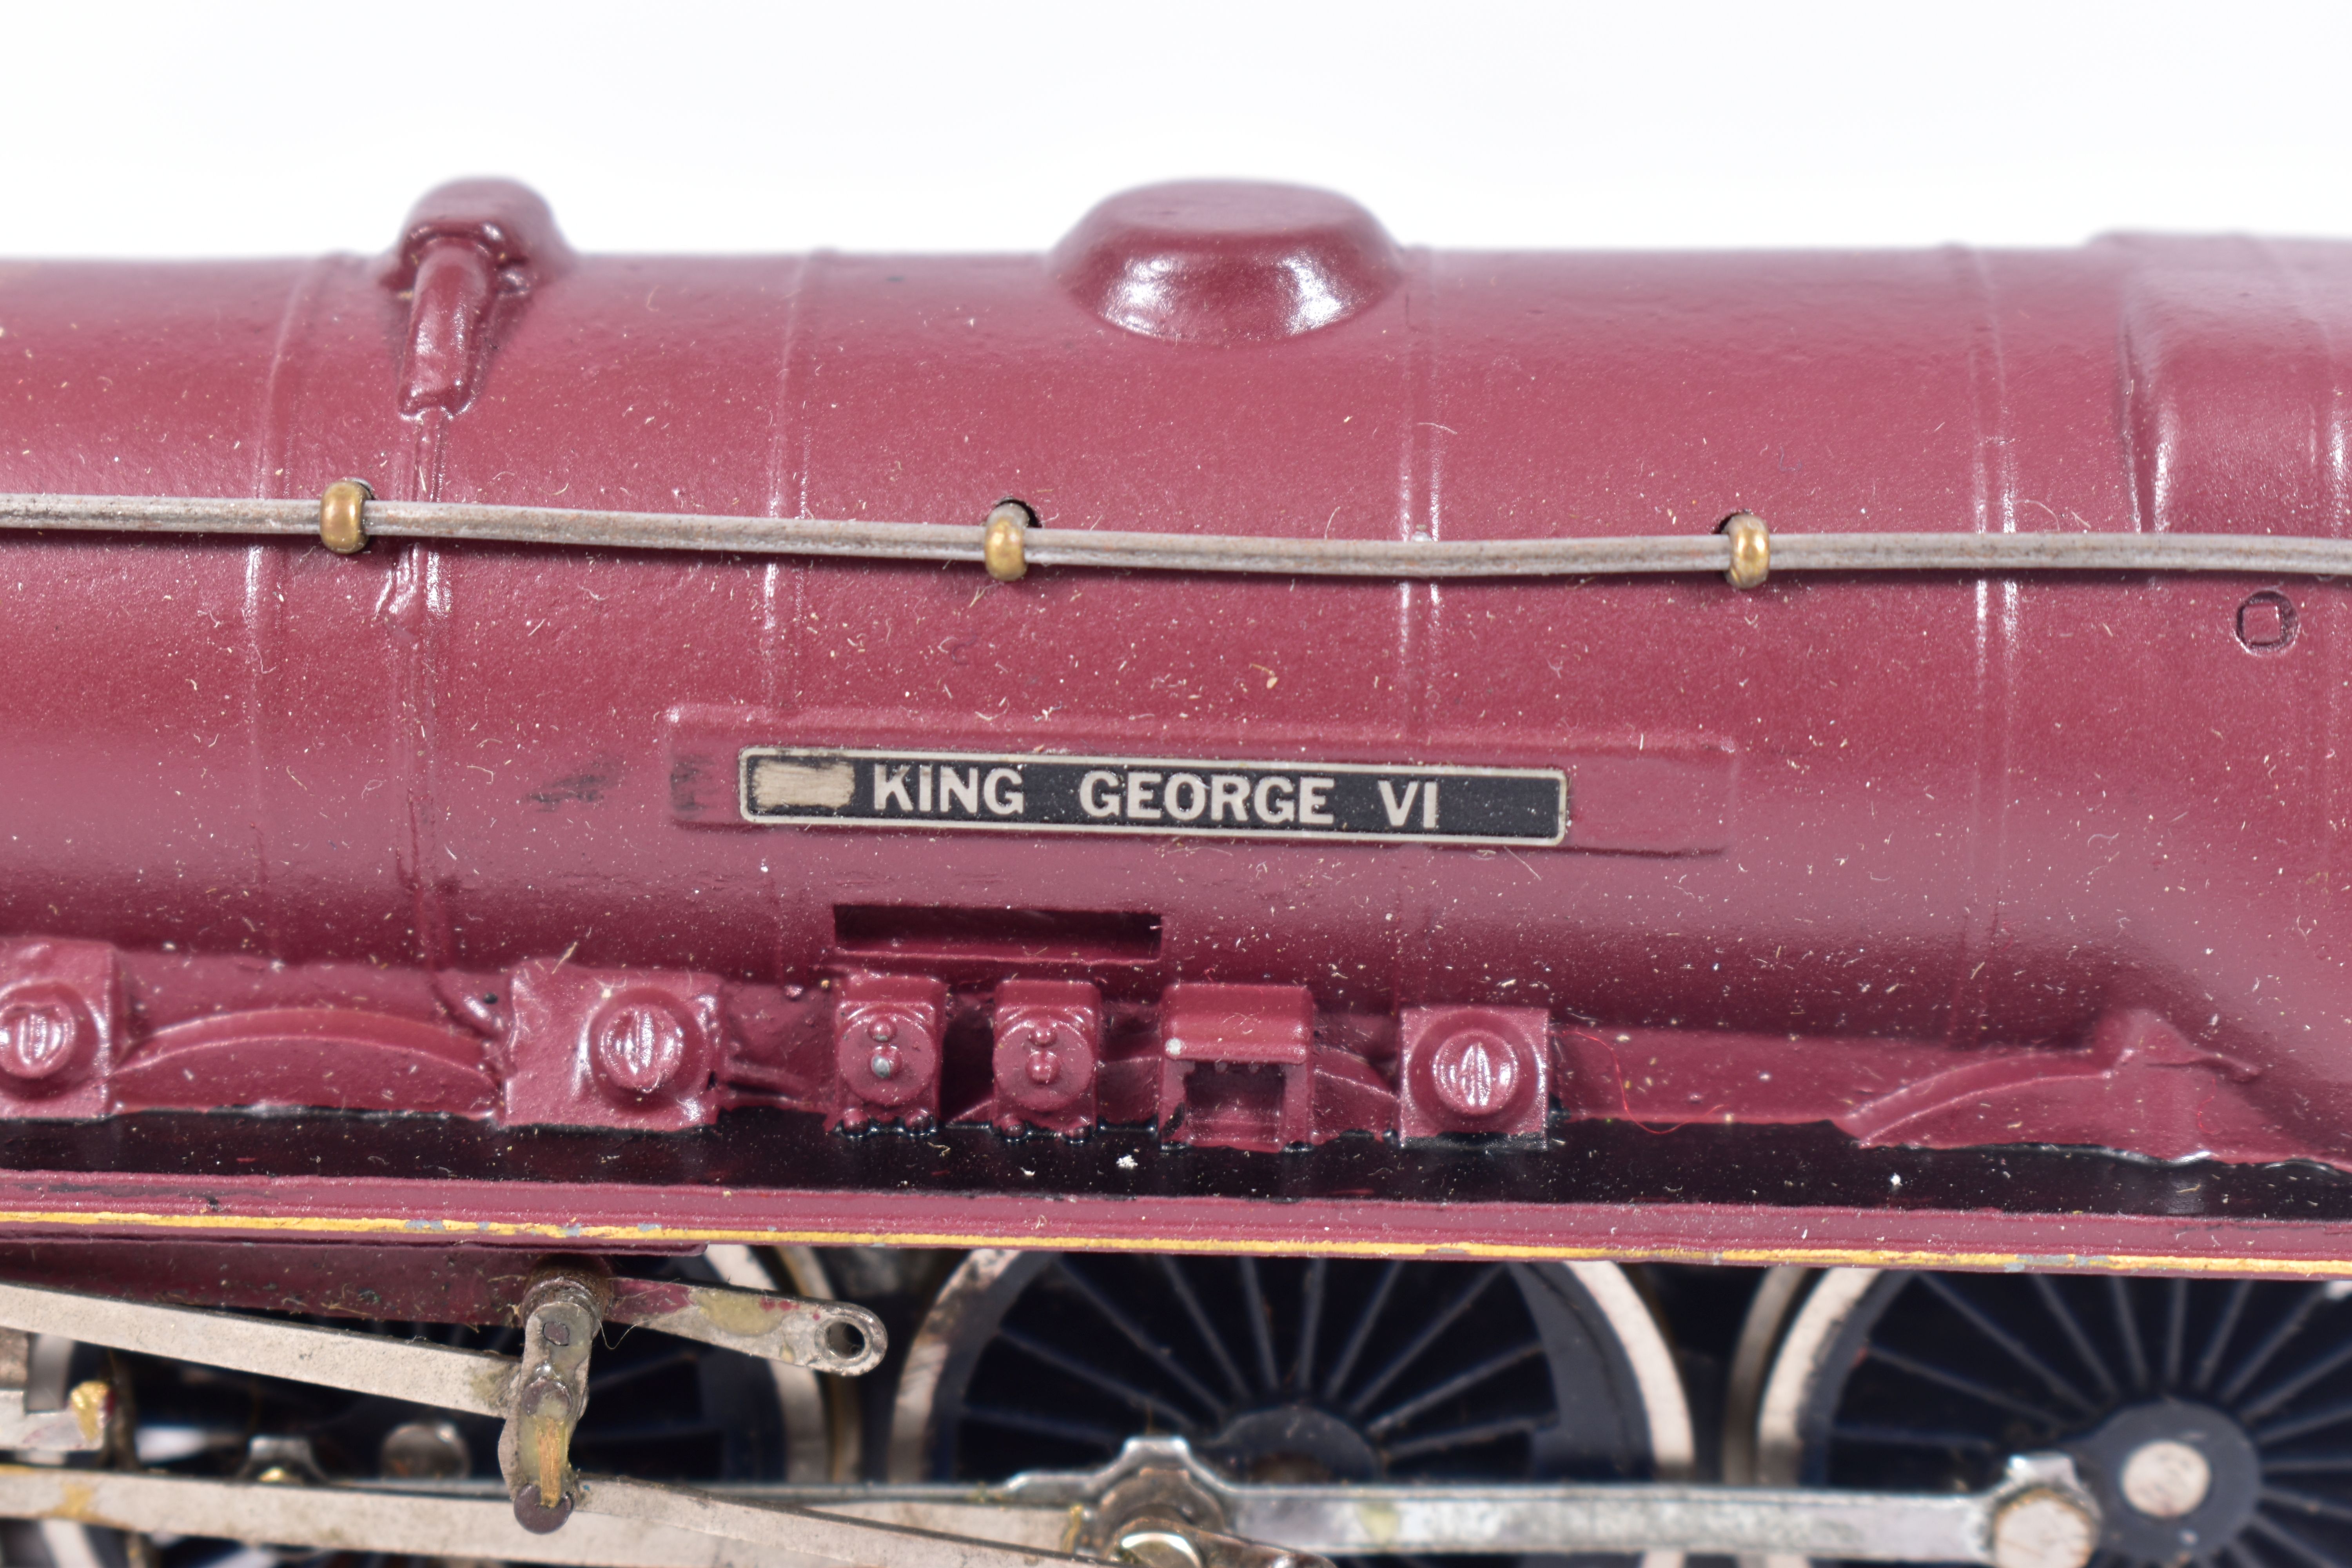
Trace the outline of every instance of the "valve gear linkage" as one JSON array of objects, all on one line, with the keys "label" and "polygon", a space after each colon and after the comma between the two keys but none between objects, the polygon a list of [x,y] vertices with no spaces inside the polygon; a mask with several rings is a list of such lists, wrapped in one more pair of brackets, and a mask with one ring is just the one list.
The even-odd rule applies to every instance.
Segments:
[{"label": "valve gear linkage", "polygon": [[1654,1482],[1264,1485],[1229,1482],[1174,1437],[1137,1438],[1099,1471],[1030,1473],[1001,1485],[686,1488],[574,1473],[569,1446],[585,1405],[589,1359],[603,1323],[635,1323],[845,1376],[872,1369],[886,1344],[878,1319],[854,1304],[609,1278],[593,1266],[555,1262],[535,1273],[520,1304],[526,1336],[521,1358],[196,1309],[145,1305],[59,1290],[0,1283],[0,1327],[506,1419],[499,1448],[508,1500],[460,1482],[296,1486],[0,1464],[0,1517],[68,1519],[122,1529],[420,1555],[634,1568],[812,1567],[811,1559],[876,1568],[1045,1568],[1116,1559],[1137,1568],[1327,1568],[1333,1554],[1686,1552],[1981,1564],[1985,1568],[2085,1568],[2101,1538],[2100,1511],[2063,1454],[2018,1455],[1999,1484],[1979,1493],[1924,1495]]}]

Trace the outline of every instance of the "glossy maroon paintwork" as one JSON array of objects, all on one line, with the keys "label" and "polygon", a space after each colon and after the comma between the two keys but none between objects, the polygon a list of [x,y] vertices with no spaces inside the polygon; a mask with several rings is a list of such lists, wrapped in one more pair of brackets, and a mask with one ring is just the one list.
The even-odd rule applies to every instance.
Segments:
[{"label": "glossy maroon paintwork", "polygon": [[[409,1108],[642,1130],[704,1125],[728,1103],[796,1105],[845,1121],[1003,1116],[988,1016],[1000,982],[1087,982],[1103,997],[1099,1117],[1179,1121],[1155,1063],[1171,985],[1281,987],[1310,998],[1315,1082],[1224,1140],[1253,1147],[1395,1130],[1400,1016],[1408,1009],[1539,1009],[1551,1022],[1542,1087],[1569,1117],[1836,1124],[1864,1143],[2085,1142],[2151,1155],[2352,1162],[2352,994],[2335,853],[2347,812],[2343,589],[2333,584],[2189,577],[1689,579],[1417,584],[1045,571],[997,585],[972,568],[385,542],[349,560],[302,544],[54,535],[1,540],[0,937],[41,940],[0,991],[98,943],[122,990],[104,1073],[128,1083],[175,1040],[284,1039],[285,1092],[118,1093],[109,1104],[341,1103],[298,1058],[480,1058]],[[528,193],[480,184],[428,197],[388,258],[210,264],[28,264],[0,269],[0,490],[303,498],[352,476],[384,498],[967,523],[1018,496],[1045,526],[1376,539],[1699,532],[1746,509],[1780,531],[2344,532],[2351,502],[2352,245],[2118,238],[2064,252],[1508,255],[1398,250],[1361,211],[1326,195],[1186,187],[1107,203],[1051,257],[573,258]],[[1573,782],[1569,840],[1546,850],[774,828],[736,819],[731,758],[752,743],[1566,768]],[[838,990],[937,984],[938,1073],[904,1101],[844,1067]],[[594,997],[527,1004],[567,964],[658,999],[623,1046],[593,1047]],[[1421,1094],[1405,1131],[1540,1131],[1540,1118],[1448,1112]],[[835,910],[968,912],[860,946]],[[986,938],[991,911],[1059,911],[1058,946]],[[42,1088],[0,1085],[19,1114],[42,1115]]]}]

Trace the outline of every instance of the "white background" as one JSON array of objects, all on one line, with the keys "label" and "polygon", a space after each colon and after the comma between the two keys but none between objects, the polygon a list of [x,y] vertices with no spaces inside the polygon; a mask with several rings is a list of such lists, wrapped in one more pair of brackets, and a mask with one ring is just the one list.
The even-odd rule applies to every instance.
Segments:
[{"label": "white background", "polygon": [[0,4],[0,256],[183,256],[380,249],[415,195],[445,177],[499,172],[535,184],[583,249],[1041,248],[1109,191],[1160,178],[1221,174],[1284,178],[1346,190],[1411,243],[1535,247],[2063,244],[2114,227],[2352,235],[2352,5],[1947,2],[1942,4],[1609,5],[1098,0],[1094,4],[605,5],[114,5]]}]

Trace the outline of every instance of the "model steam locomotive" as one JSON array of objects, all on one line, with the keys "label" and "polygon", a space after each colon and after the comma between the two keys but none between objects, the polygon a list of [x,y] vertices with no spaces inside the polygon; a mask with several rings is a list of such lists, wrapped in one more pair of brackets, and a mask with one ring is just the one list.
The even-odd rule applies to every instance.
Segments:
[{"label": "model steam locomotive", "polygon": [[1407,250],[1353,202],[1293,187],[1191,184],[1111,198],[1046,257],[583,258],[522,187],[473,181],[428,195],[383,258],[0,268],[0,1381],[14,1563],[371,1552],[456,1561],[991,1563],[1075,1553],[1181,1568],[1292,1555],[1689,1551],[2068,1568],[2113,1560],[2326,1568],[2352,1553],[2352,1323],[2330,1276],[2352,1276],[2352,988],[2334,857],[2351,803],[2340,577],[2352,573],[2352,247],[2129,237],[2053,253],[1532,255]]}]

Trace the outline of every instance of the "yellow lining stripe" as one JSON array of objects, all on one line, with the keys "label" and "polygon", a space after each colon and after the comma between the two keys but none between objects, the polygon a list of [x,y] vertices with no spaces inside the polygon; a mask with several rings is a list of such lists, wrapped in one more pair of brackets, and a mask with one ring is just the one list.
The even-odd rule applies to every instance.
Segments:
[{"label": "yellow lining stripe", "polygon": [[318,1239],[396,1237],[448,1240],[536,1240],[576,1246],[583,1242],[901,1247],[947,1248],[1050,1247],[1095,1251],[1529,1260],[1645,1260],[1741,1266],[1941,1268],[2008,1271],[2058,1270],[2123,1273],[2158,1272],[2295,1278],[2352,1277],[2352,1258],[2207,1257],[2157,1253],[2008,1252],[1812,1246],[1702,1247],[1525,1244],[1466,1240],[1389,1243],[1307,1237],[1204,1239],[1195,1237],[1103,1237],[1019,1230],[975,1233],[640,1225],[580,1225],[524,1221],[436,1221],[397,1216],[310,1217],[163,1214],[139,1211],[0,1211],[0,1237],[19,1228],[128,1229],[184,1233],[257,1232]]}]

